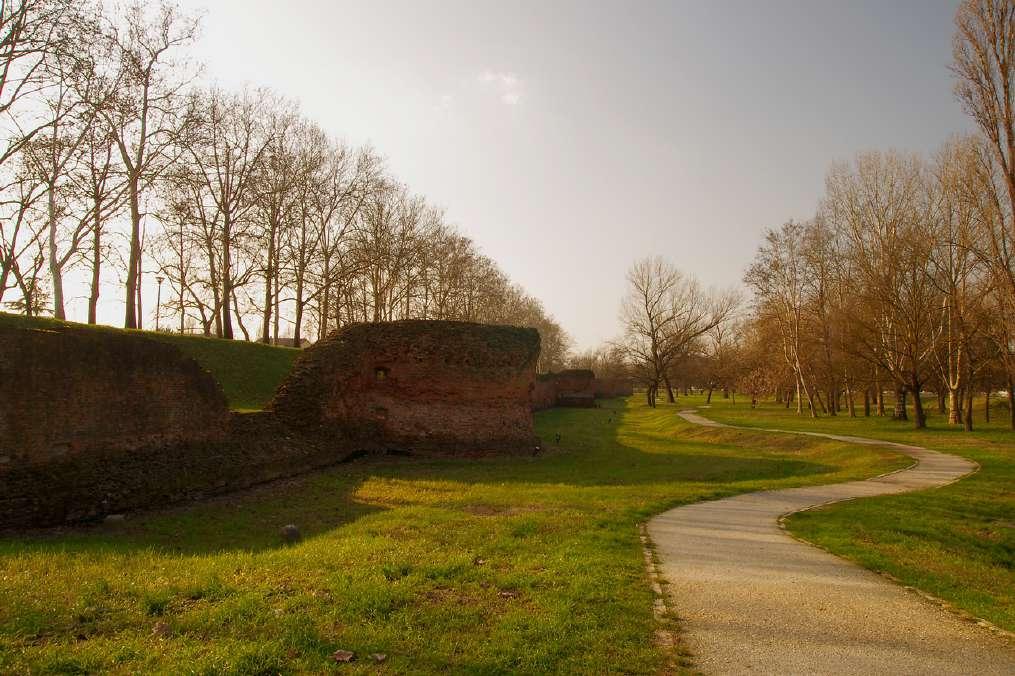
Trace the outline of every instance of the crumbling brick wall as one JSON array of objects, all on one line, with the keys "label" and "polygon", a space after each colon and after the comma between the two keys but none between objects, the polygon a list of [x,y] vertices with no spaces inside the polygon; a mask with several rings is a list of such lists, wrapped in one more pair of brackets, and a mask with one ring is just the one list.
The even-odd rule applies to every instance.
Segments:
[{"label": "crumbling brick wall", "polygon": [[229,492],[339,463],[354,456],[353,450],[332,444],[319,444],[289,433],[269,412],[231,413],[227,421],[227,433],[223,440],[189,441],[169,446],[147,446],[129,451],[101,450],[64,456],[45,463],[26,464],[0,469],[0,529],[41,527],[99,519],[105,515],[167,505]]},{"label": "crumbling brick wall", "polygon": [[557,386],[554,374],[550,373],[538,374],[535,383],[532,399],[532,408],[534,411],[543,410],[554,407],[557,400]]},{"label": "crumbling brick wall", "polygon": [[601,378],[597,377],[593,385],[595,398],[603,398],[626,397],[633,395],[633,381],[627,378]]},{"label": "crumbling brick wall", "polygon": [[126,452],[143,448],[222,439],[228,427],[228,404],[217,382],[195,362],[173,346],[131,333],[95,330],[86,327],[60,326],[44,329],[0,326],[0,471],[17,466],[48,463],[60,458],[102,451]]},{"label": "crumbling brick wall", "polygon": [[530,449],[538,443],[534,434],[530,402],[534,388],[535,365],[539,352],[539,336],[535,329],[456,322],[411,320],[347,326],[304,351],[270,405],[282,423],[314,438],[331,438],[365,449],[387,449],[432,454],[478,453]]},{"label": "crumbling brick wall", "polygon": [[595,405],[594,399],[630,396],[633,392],[633,385],[629,379],[619,378],[611,378],[603,379],[596,377],[593,371],[586,369],[572,369],[554,373],[538,374],[532,398],[532,410],[537,411],[557,406],[574,407],[590,407]]},{"label": "crumbling brick wall", "polygon": [[554,374],[559,394],[594,394],[594,387],[595,375],[593,371],[588,369],[570,369],[557,372]]}]

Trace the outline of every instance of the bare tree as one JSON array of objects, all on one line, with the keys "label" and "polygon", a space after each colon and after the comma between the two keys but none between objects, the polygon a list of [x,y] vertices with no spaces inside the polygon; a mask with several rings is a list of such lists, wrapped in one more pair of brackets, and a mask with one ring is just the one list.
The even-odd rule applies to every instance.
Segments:
[{"label": "bare tree", "polygon": [[628,272],[628,292],[621,305],[621,319],[625,328],[625,336],[622,345],[647,387],[647,399],[650,406],[655,406],[659,389],[677,358],[685,353],[693,342],[732,316],[738,305],[737,298],[731,293],[718,294],[703,291],[695,279],[686,275],[660,257],[642,259],[635,263]]},{"label": "bare tree", "polygon": [[112,96],[98,104],[98,112],[107,125],[118,151],[125,173],[130,219],[129,251],[126,275],[125,328],[138,328],[136,300],[139,284],[142,232],[142,196],[153,184],[171,162],[178,149],[178,136],[186,121],[181,119],[183,101],[182,90],[188,83],[186,62],[173,58],[179,50],[193,42],[197,29],[196,20],[181,15],[177,7],[163,2],[153,13],[137,2],[125,8],[118,24],[110,25],[106,31],[114,62],[111,88]]}]

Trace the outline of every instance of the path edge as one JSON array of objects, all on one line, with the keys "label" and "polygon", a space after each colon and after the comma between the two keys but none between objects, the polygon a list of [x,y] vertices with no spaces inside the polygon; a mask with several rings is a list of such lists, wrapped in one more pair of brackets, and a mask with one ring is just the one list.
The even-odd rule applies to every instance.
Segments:
[{"label": "path edge", "polygon": [[[854,560],[840,555],[791,531],[786,524],[786,520],[796,514],[865,498],[861,497],[848,497],[828,501],[793,510],[780,515],[776,521],[781,531],[791,538],[801,543],[820,550],[845,562],[880,576],[900,588],[915,595],[924,601],[964,621],[974,624],[1008,640],[1015,641],[1015,632],[1004,629],[987,620],[958,607],[948,601],[916,587],[906,584],[896,577],[886,571],[867,567]],[[825,433],[815,432],[805,432],[728,424],[712,420],[700,413],[696,407],[678,412],[678,415],[685,412],[692,413],[709,421],[712,425],[734,429],[782,434],[831,437]],[[981,471],[982,465],[977,461],[964,456],[958,456],[974,465],[973,469],[966,473],[940,485],[906,493],[913,493],[944,488],[975,475]],[[921,463],[916,459],[911,465],[865,479],[860,481],[870,481],[913,469]],[[885,447],[897,446],[899,442],[893,442],[865,437],[870,440],[884,443]],[[846,443],[861,444],[841,439],[834,439]],[[701,425],[685,418],[685,422]],[[917,447],[926,450],[935,450],[922,447]]]}]

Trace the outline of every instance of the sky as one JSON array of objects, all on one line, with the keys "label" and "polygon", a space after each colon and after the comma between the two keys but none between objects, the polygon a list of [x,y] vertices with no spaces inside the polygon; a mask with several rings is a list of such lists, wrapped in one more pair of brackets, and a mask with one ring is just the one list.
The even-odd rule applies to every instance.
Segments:
[{"label": "sky", "polygon": [[856,2],[545,2],[185,0],[183,7],[204,13],[202,34],[194,55],[205,64],[205,79],[227,86],[267,86],[300,102],[304,112],[327,130],[353,144],[371,143],[386,159],[391,172],[429,200],[544,306],[584,349],[619,335],[618,311],[628,267],[642,256],[661,255],[708,286],[737,286],[767,227],[812,216],[819,202],[829,164],[865,150],[892,148],[929,154],[951,135],[973,129],[954,97],[949,70],[955,2],[936,0]]}]

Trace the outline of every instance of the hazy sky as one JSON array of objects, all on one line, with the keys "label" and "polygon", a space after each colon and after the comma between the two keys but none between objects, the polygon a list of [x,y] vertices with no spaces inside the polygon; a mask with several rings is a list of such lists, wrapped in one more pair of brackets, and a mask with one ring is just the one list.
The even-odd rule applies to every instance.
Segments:
[{"label": "hazy sky", "polygon": [[930,152],[951,134],[971,127],[954,98],[948,68],[955,2],[640,2],[615,4],[540,2],[331,2],[260,0],[188,0],[184,5],[207,10],[197,57],[206,63],[208,77],[228,86],[266,85],[301,102],[304,112],[330,131],[354,143],[370,142],[387,159],[392,172],[437,205],[515,280],[539,299],[583,348],[618,334],[617,310],[627,268],[636,258],[659,253],[710,285],[737,285],[766,227],[814,213],[829,163],[875,147]]}]

